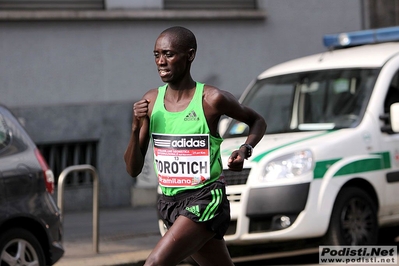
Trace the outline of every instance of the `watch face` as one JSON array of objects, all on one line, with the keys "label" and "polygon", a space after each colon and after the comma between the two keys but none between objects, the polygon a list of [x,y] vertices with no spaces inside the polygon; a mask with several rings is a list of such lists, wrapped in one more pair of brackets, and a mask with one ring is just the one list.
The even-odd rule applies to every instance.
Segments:
[{"label": "watch face", "polygon": [[248,149],[247,153],[247,157],[250,157],[252,154],[252,149]]}]

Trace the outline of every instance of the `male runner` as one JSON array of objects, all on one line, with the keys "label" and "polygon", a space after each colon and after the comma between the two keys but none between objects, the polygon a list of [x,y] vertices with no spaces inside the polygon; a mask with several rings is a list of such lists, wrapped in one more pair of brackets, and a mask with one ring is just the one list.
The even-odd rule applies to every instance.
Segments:
[{"label": "male runner", "polygon": [[232,94],[212,86],[196,82],[192,77],[190,71],[191,65],[196,55],[197,45],[195,35],[189,30],[182,27],[172,27],[163,31],[156,40],[154,51],[155,61],[160,76],[165,85],[148,91],[133,107],[133,118],[131,136],[124,156],[127,172],[135,178],[141,173],[150,140],[152,140],[154,153],[154,164],[159,183],[163,193],[158,202],[159,211],[169,230],[160,240],[147,259],[145,265],[175,265],[190,256],[200,265],[210,265],[221,266],[233,264],[223,238],[230,222],[230,212],[229,203],[226,196],[220,154],[220,146],[222,139],[217,132],[218,122],[223,114],[243,122],[249,126],[249,134],[245,142],[232,153],[228,161],[229,170],[242,171],[244,160],[251,156],[252,149],[265,134],[266,124],[263,118],[251,109],[240,104]]}]

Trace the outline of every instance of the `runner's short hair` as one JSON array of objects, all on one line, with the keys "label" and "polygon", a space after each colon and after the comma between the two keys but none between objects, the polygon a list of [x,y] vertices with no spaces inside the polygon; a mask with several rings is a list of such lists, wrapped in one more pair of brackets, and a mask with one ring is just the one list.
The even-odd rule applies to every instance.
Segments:
[{"label": "runner's short hair", "polygon": [[174,35],[176,39],[178,44],[184,49],[192,49],[197,50],[197,45],[196,38],[192,31],[184,27],[178,26],[174,26],[164,30],[161,34],[172,34]]}]

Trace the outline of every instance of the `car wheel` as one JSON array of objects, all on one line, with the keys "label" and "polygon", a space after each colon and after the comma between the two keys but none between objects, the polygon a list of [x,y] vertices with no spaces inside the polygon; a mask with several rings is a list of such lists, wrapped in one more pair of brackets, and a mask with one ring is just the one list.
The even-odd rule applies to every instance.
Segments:
[{"label": "car wheel", "polygon": [[45,259],[43,250],[40,244],[34,235],[28,231],[24,229],[18,228],[12,228],[4,233],[0,238],[0,260],[0,266],[9,265],[30,265],[45,266]]},{"label": "car wheel", "polygon": [[378,239],[378,229],[377,210],[376,205],[369,195],[364,191],[355,187],[348,187],[342,189],[338,195],[333,209],[329,227],[326,236],[326,243],[330,245],[372,245],[377,243]]}]

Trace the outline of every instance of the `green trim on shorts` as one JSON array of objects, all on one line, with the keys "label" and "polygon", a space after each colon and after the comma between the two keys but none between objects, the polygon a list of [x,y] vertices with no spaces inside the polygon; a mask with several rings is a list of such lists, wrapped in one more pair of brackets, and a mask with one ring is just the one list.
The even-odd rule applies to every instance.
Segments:
[{"label": "green trim on shorts", "polygon": [[209,220],[213,218],[214,217],[217,210],[222,201],[222,189],[211,190],[212,198],[212,200],[207,206],[205,210],[201,216],[199,220],[201,222]]}]

